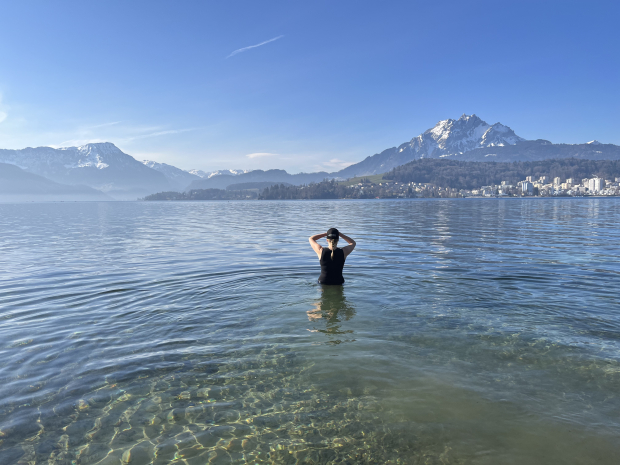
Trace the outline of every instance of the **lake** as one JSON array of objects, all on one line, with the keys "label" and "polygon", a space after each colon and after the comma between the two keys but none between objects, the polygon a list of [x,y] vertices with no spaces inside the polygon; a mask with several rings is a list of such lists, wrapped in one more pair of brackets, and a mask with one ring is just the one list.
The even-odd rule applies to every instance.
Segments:
[{"label": "lake", "polygon": [[[617,464],[620,450],[620,263],[618,259],[620,200],[614,199],[359,200],[355,201],[142,202],[0,204],[0,464],[204,464],[208,463],[345,464]],[[358,242],[356,250],[346,259],[344,286],[318,286],[319,264],[307,238],[335,226]]]}]

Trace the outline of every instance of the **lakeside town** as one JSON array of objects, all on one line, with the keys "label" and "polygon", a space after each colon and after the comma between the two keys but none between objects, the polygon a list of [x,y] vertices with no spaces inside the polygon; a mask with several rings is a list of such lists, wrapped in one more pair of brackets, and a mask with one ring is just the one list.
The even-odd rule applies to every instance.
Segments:
[{"label": "lakeside town", "polygon": [[[488,185],[472,190],[437,186],[431,183],[402,182],[385,180],[378,183],[371,182],[366,178],[349,187],[353,190],[351,198],[382,198],[397,197],[404,198],[427,197],[443,197],[447,198],[466,197],[516,197],[537,196],[542,197],[565,196],[577,197],[586,196],[615,196],[620,195],[620,178],[616,177],[612,180],[595,177],[578,180],[571,178],[563,180],[557,176],[551,180],[548,176],[542,176],[535,180],[533,176],[529,176],[514,185],[504,180],[498,185]],[[376,195],[363,195],[364,191],[368,194],[378,194]]]},{"label": "lakeside town", "polygon": [[620,178],[606,179],[596,177],[578,180],[571,178],[563,180],[557,176],[552,180],[546,176],[542,176],[537,179],[530,175],[524,180],[514,184],[506,181],[473,189],[462,189],[439,186],[433,183],[402,182],[384,179],[380,176],[372,176],[338,182],[329,181],[301,186],[274,185],[265,189],[258,195],[258,199],[266,200],[287,199],[348,199],[429,198],[522,197],[560,197],[609,196],[620,195]]},{"label": "lakeside town", "polygon": [[558,177],[551,179],[545,175],[535,179],[530,175],[524,180],[514,184],[504,181],[497,185],[493,184],[474,189],[462,189],[438,186],[434,183],[403,182],[386,179],[379,176],[356,178],[346,181],[326,180],[322,182],[299,186],[276,184],[263,188],[249,187],[242,189],[229,188],[225,189],[198,189],[185,192],[164,192],[148,196],[142,200],[253,200],[356,199],[437,198],[491,198],[514,197],[557,197],[620,196],[620,178],[616,177],[612,180],[597,177],[578,180],[570,178],[564,180]]}]

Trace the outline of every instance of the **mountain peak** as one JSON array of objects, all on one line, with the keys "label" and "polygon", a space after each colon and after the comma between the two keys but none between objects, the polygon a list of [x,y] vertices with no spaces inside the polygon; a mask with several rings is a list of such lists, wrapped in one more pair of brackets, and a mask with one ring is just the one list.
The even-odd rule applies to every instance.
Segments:
[{"label": "mountain peak", "polygon": [[[516,135],[512,129],[498,122],[491,126],[474,114],[470,115],[464,114],[458,120],[450,119],[440,121],[433,127],[410,141],[409,146],[415,158],[431,158],[457,156],[477,148],[496,146],[513,145],[525,139]],[[399,153],[404,151],[402,147]]]},{"label": "mountain peak", "polygon": [[113,143],[109,142],[93,142],[85,144],[81,147],[89,146],[90,147],[111,148],[115,148],[118,149]]},{"label": "mountain peak", "polygon": [[478,121],[482,121],[478,116],[474,114],[470,115],[463,113],[459,119],[458,121],[463,121],[468,122],[469,120]]},{"label": "mountain peak", "polygon": [[[120,149],[110,142],[93,142],[95,143],[90,143],[77,147],[77,151],[83,153],[113,154],[123,153]],[[65,149],[72,149],[72,147],[69,147]]]},{"label": "mountain peak", "polygon": [[586,143],[589,145],[604,145],[601,143],[597,140],[593,140]]}]

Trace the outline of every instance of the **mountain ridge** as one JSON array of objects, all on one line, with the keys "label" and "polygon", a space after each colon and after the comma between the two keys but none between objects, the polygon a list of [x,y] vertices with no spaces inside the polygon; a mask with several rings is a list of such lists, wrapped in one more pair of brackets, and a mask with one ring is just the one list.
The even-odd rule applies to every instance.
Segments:
[{"label": "mountain ridge", "polygon": [[[396,147],[389,148],[335,173],[331,173],[336,177],[345,178],[378,174],[386,172],[396,167],[417,159],[428,158],[447,158],[468,161],[489,161],[489,157],[496,161],[532,161],[553,158],[620,159],[620,147],[610,144],[602,144],[595,140],[582,144],[554,144],[546,140],[527,140],[517,135],[511,128],[500,123],[488,124],[474,114],[470,115],[463,114],[458,120],[449,119],[439,121],[436,125],[410,140]],[[602,145],[607,149],[601,150]]]},{"label": "mountain ridge", "polygon": [[290,174],[283,170],[221,170],[210,172],[198,170],[182,170],[172,165],[146,160],[140,162],[122,151],[110,142],[86,144],[79,147],[54,148],[50,147],[27,148],[19,150],[0,149],[0,163],[9,163],[58,183],[72,185],[83,184],[104,192],[118,200],[133,200],[155,192],[213,188],[223,189],[232,184],[266,182],[298,185],[321,181],[325,179],[343,179],[384,173],[414,160],[426,158],[444,158],[465,161],[500,161],[505,162],[542,160],[552,158],[601,159],[620,159],[620,147],[612,144],[603,144],[596,140],[581,144],[554,144],[544,139],[527,140],[517,135],[510,127],[500,123],[489,124],[474,114],[470,115],[463,114],[459,119],[442,120],[424,132],[404,143],[368,157],[339,171]]},{"label": "mountain ridge", "polygon": [[79,147],[54,148],[50,147],[27,148],[19,150],[0,149],[0,162],[15,165],[31,173],[39,175],[61,184],[74,185],[82,184],[101,191],[118,200],[133,200],[153,192],[170,189],[170,184],[164,175],[146,166],[121,150],[110,142],[85,144]]}]

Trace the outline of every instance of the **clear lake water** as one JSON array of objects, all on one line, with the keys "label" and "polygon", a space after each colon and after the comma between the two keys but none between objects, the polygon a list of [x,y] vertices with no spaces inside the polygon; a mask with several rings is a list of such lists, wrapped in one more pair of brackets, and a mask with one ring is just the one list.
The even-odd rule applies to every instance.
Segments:
[{"label": "clear lake water", "polygon": [[[620,464],[620,199],[421,199],[352,201],[138,202],[0,204],[0,464],[84,465],[209,464],[563,464]],[[344,267],[345,286],[319,286],[319,262],[307,238],[335,226],[358,242]]]}]

